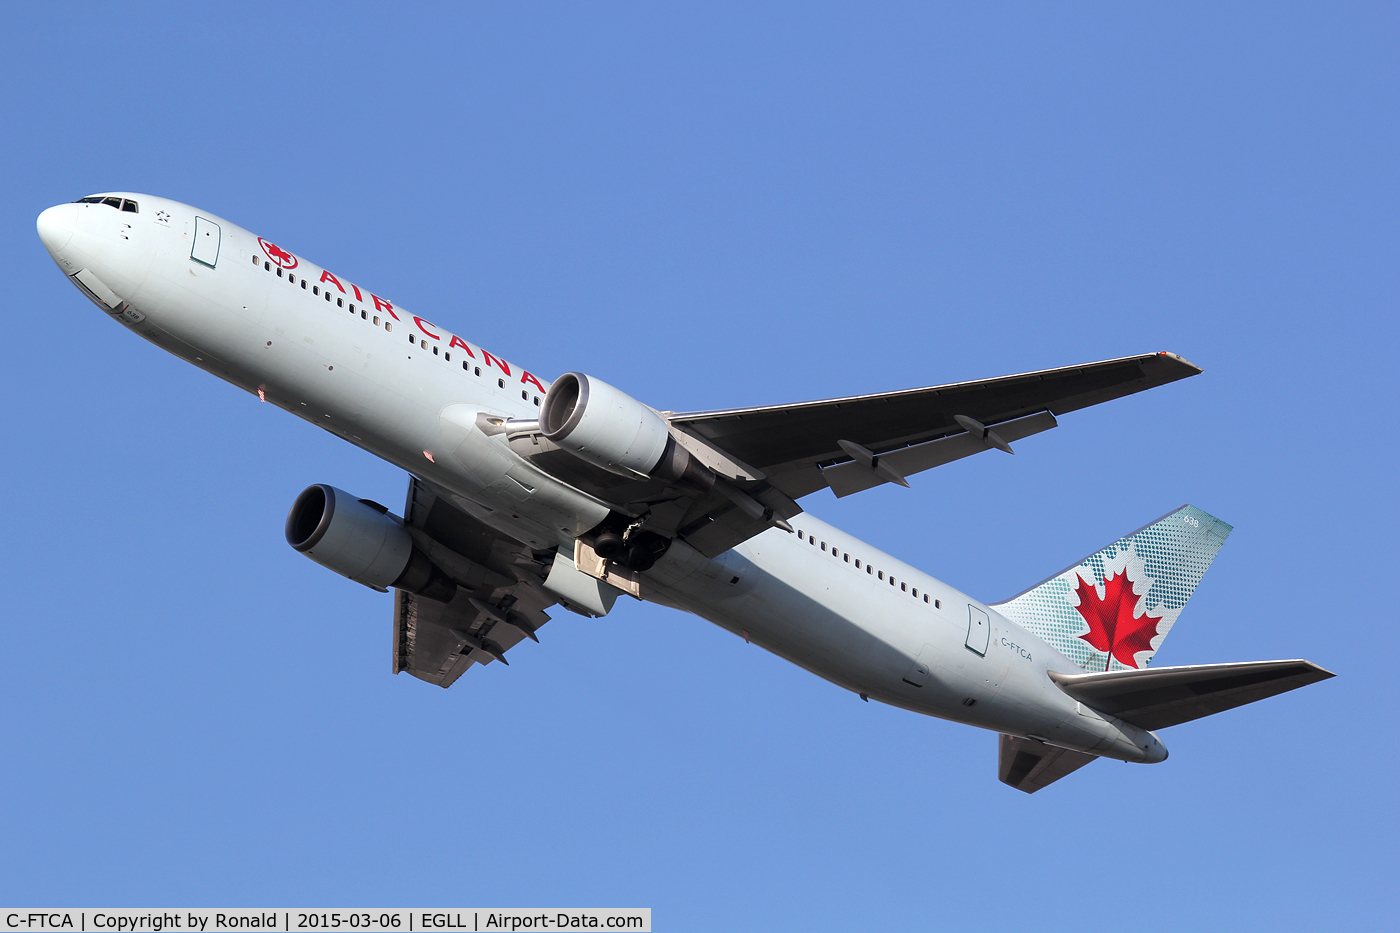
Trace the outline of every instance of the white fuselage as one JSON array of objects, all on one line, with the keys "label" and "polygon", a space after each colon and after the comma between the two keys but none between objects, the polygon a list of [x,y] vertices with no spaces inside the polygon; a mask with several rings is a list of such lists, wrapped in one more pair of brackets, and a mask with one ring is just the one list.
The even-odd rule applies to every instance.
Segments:
[{"label": "white fuselage", "polygon": [[[281,250],[221,218],[166,199],[131,193],[140,210],[132,212],[103,204],[65,204],[46,210],[39,220],[40,234],[59,267],[123,324],[157,345],[450,492],[457,504],[505,534],[538,549],[566,546],[605,517],[609,506],[553,478],[510,450],[505,436],[476,429],[476,412],[516,419],[535,419],[549,382],[340,276]],[[852,692],[915,711],[1126,761],[1161,761],[1167,752],[1153,734],[1085,708],[1056,688],[1046,670],[1077,671],[1073,662],[993,609],[805,513],[790,520],[798,535],[773,528],[710,560],[678,540],[643,578],[642,598],[690,611]]]}]

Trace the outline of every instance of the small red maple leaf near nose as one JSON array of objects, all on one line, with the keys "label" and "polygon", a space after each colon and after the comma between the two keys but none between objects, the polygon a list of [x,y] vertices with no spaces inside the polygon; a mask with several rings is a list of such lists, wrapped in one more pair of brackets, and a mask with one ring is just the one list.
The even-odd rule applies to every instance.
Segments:
[{"label": "small red maple leaf near nose", "polygon": [[293,255],[274,244],[260,238],[258,239],[267,255],[285,269],[294,269],[298,265],[297,261]]},{"label": "small red maple leaf near nose", "polygon": [[[1137,668],[1135,653],[1151,649],[1151,639],[1157,635],[1157,625],[1163,617],[1153,617],[1145,612],[1140,618],[1134,618],[1134,610],[1138,601],[1125,570],[1104,580],[1105,595],[1100,598],[1094,585],[1080,577],[1076,593],[1079,599],[1077,610],[1089,626],[1090,631],[1079,636],[1099,651],[1106,653],[1128,667]],[[1106,658],[1105,671],[1109,667]]]}]

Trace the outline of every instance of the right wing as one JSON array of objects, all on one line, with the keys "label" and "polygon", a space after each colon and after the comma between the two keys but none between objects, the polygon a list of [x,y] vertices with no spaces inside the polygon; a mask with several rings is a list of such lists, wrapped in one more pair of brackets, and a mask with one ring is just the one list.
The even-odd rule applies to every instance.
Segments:
[{"label": "right wing", "polygon": [[556,601],[541,588],[549,567],[531,549],[463,511],[421,479],[411,477],[403,521],[418,546],[459,584],[457,595],[447,604],[399,589],[395,591],[393,645],[394,673],[407,672],[422,680],[446,688],[475,663],[506,662],[505,653],[527,637],[538,640],[534,633],[550,619],[543,610]]}]

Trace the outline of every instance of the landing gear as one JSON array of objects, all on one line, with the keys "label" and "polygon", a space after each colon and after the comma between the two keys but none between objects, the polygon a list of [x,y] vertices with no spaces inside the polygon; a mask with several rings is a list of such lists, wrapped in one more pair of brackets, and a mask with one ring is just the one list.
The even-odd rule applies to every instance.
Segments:
[{"label": "landing gear", "polygon": [[615,559],[626,550],[627,545],[623,535],[615,531],[606,530],[598,534],[593,544],[593,548],[598,557],[608,560]]},{"label": "landing gear", "polygon": [[670,546],[670,539],[654,532],[640,530],[644,519],[632,520],[625,516],[614,513],[592,532],[591,546],[599,558],[618,563],[631,571],[640,573],[651,569],[657,560]]}]

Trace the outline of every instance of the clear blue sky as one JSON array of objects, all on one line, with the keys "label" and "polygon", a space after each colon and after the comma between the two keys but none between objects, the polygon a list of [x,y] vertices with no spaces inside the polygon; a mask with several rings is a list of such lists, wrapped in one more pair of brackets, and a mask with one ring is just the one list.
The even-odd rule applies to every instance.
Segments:
[{"label": "clear blue sky", "polygon": [[[0,253],[10,293],[3,371],[3,611],[0,639],[0,902],[63,905],[653,906],[657,930],[1071,929],[1116,930],[1372,928],[1394,920],[1396,713],[1397,8],[1394,4],[821,6],[689,5],[11,4],[5,16]],[[1012,457],[985,455],[839,502],[820,492],[803,505],[984,600],[1002,599],[1186,501],[1237,526],[1157,660],[1162,665],[1304,656],[1339,673],[1336,680],[1163,733],[1172,759],[1154,767],[1099,762],[1032,797],[995,781],[996,736],[860,700],[695,618],[628,601],[601,621],[556,612],[541,641],[443,691],[390,672],[390,600],[320,569],[284,545],[281,521],[299,490],[326,481],[389,504],[403,501],[403,474],[144,343],[100,313],[65,282],[34,234],[43,207],[109,188],[155,193],[204,206],[544,374],[589,371],[664,409],[713,408],[883,391],[1171,349],[1206,369],[1199,378],[1071,416]]]}]

